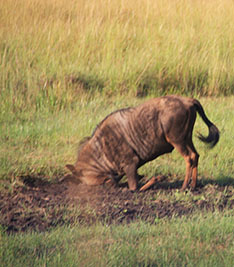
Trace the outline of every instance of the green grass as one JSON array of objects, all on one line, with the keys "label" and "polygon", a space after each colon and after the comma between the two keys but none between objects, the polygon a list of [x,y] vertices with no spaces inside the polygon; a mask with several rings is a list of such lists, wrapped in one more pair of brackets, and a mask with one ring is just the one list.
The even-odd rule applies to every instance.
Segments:
[{"label": "green grass", "polygon": [[110,226],[98,225],[91,227],[78,227],[69,228],[63,227],[44,233],[31,233],[14,235],[8,236],[1,230],[1,253],[0,251],[1,263],[5,266],[127,266],[226,266],[233,266],[234,248],[233,215],[227,213],[223,214],[208,214],[197,215],[189,219],[184,218],[167,220],[158,220],[155,225],[151,225],[144,223],[133,223],[129,225]]},{"label": "green grass", "polygon": [[0,101],[1,109],[4,114],[17,113],[26,110],[34,111],[46,109],[52,112],[73,107],[79,100],[81,95],[88,92],[101,91],[104,95],[117,94],[143,95],[151,93],[158,95],[173,93],[192,95],[230,95],[234,93],[234,68],[233,57],[234,29],[233,22],[234,4],[232,0],[198,1],[136,1],[120,2],[116,0],[110,1],[68,1],[25,0],[19,3],[12,0],[8,0],[1,3],[0,30],[0,80],[1,96]]}]

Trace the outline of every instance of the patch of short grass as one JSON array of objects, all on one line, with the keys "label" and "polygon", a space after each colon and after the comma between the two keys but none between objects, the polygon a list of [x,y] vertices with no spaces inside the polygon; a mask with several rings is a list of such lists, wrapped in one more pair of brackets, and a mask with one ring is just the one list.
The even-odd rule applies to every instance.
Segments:
[{"label": "patch of short grass", "polygon": [[98,225],[91,227],[86,227],[77,225],[71,228],[61,227],[45,233],[32,233],[12,235],[6,235],[1,228],[1,246],[0,250],[1,263],[5,266],[74,266],[182,266],[232,266],[234,254],[234,247],[233,216],[230,212],[223,213],[205,214],[203,213],[194,215],[192,218],[175,218],[170,220],[164,219],[156,221],[154,225],[141,222],[128,225],[108,226],[102,225]]}]

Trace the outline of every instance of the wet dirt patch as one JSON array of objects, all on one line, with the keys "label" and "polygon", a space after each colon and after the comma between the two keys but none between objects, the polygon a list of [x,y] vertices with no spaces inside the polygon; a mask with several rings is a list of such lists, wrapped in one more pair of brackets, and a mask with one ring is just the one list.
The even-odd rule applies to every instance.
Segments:
[{"label": "wet dirt patch", "polygon": [[127,185],[114,186],[109,184],[101,186],[88,186],[78,183],[69,176],[62,180],[52,183],[37,177],[31,177],[21,177],[22,184],[14,186],[10,192],[0,192],[0,224],[5,228],[7,232],[15,232],[32,230],[45,231],[60,225],[71,225],[78,222],[85,225],[90,225],[99,221],[108,224],[128,223],[133,221],[142,220],[152,223],[164,218],[188,216],[197,211],[220,211],[234,208],[234,186],[220,186],[216,184],[198,185],[196,192],[190,192],[180,193],[179,189],[181,185],[179,182],[173,183],[165,182],[155,185],[145,192],[132,192],[127,189]]}]

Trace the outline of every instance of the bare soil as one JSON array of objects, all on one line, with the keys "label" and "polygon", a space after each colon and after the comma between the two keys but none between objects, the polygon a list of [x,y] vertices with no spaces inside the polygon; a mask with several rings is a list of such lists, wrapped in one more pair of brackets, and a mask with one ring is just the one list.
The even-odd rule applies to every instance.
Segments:
[{"label": "bare soil", "polygon": [[[233,189],[233,184],[230,186],[205,183],[198,185],[196,191],[188,193],[192,196],[189,200],[172,199],[171,197],[181,186],[181,182],[164,182],[156,184],[151,188],[144,192],[132,192],[128,190],[127,185],[123,183],[118,186],[108,184],[101,186],[87,186],[76,182],[72,177],[68,176],[61,180],[58,179],[52,183],[45,179],[38,177],[25,176],[20,178],[21,183],[14,186],[9,190],[0,192],[0,224],[8,232],[18,232],[32,230],[41,231],[45,231],[57,226],[64,225],[72,225],[78,222],[85,225],[91,225],[97,222],[108,224],[128,223],[133,221],[142,220],[153,223],[165,217],[169,218],[174,217],[189,216],[198,211],[213,211],[217,210],[221,211],[234,208]],[[161,199],[155,195],[160,191],[164,195],[168,195],[168,199],[166,198]]]}]

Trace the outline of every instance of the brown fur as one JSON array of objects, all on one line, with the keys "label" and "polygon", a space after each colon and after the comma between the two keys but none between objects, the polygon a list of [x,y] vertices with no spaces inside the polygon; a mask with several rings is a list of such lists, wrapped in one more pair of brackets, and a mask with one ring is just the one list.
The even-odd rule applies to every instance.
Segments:
[{"label": "brown fur", "polygon": [[201,105],[196,99],[174,96],[166,96],[152,99],[134,108],[123,109],[112,113],[105,118],[96,128],[92,136],[85,141],[79,151],[77,161],[75,165],[67,165],[67,168],[83,183],[90,185],[95,185],[102,184],[111,179],[117,182],[126,174],[130,190],[136,190],[138,185],[139,176],[137,173],[137,169],[147,162],[153,160],[159,156],[171,152],[175,147],[184,158],[186,163],[186,174],[182,189],[186,189],[192,177],[191,187],[195,188],[196,185],[198,160],[199,156],[192,142],[192,133],[197,111],[210,130],[208,137],[198,136],[201,140],[214,146],[219,141],[219,131],[215,125],[208,120]]}]

